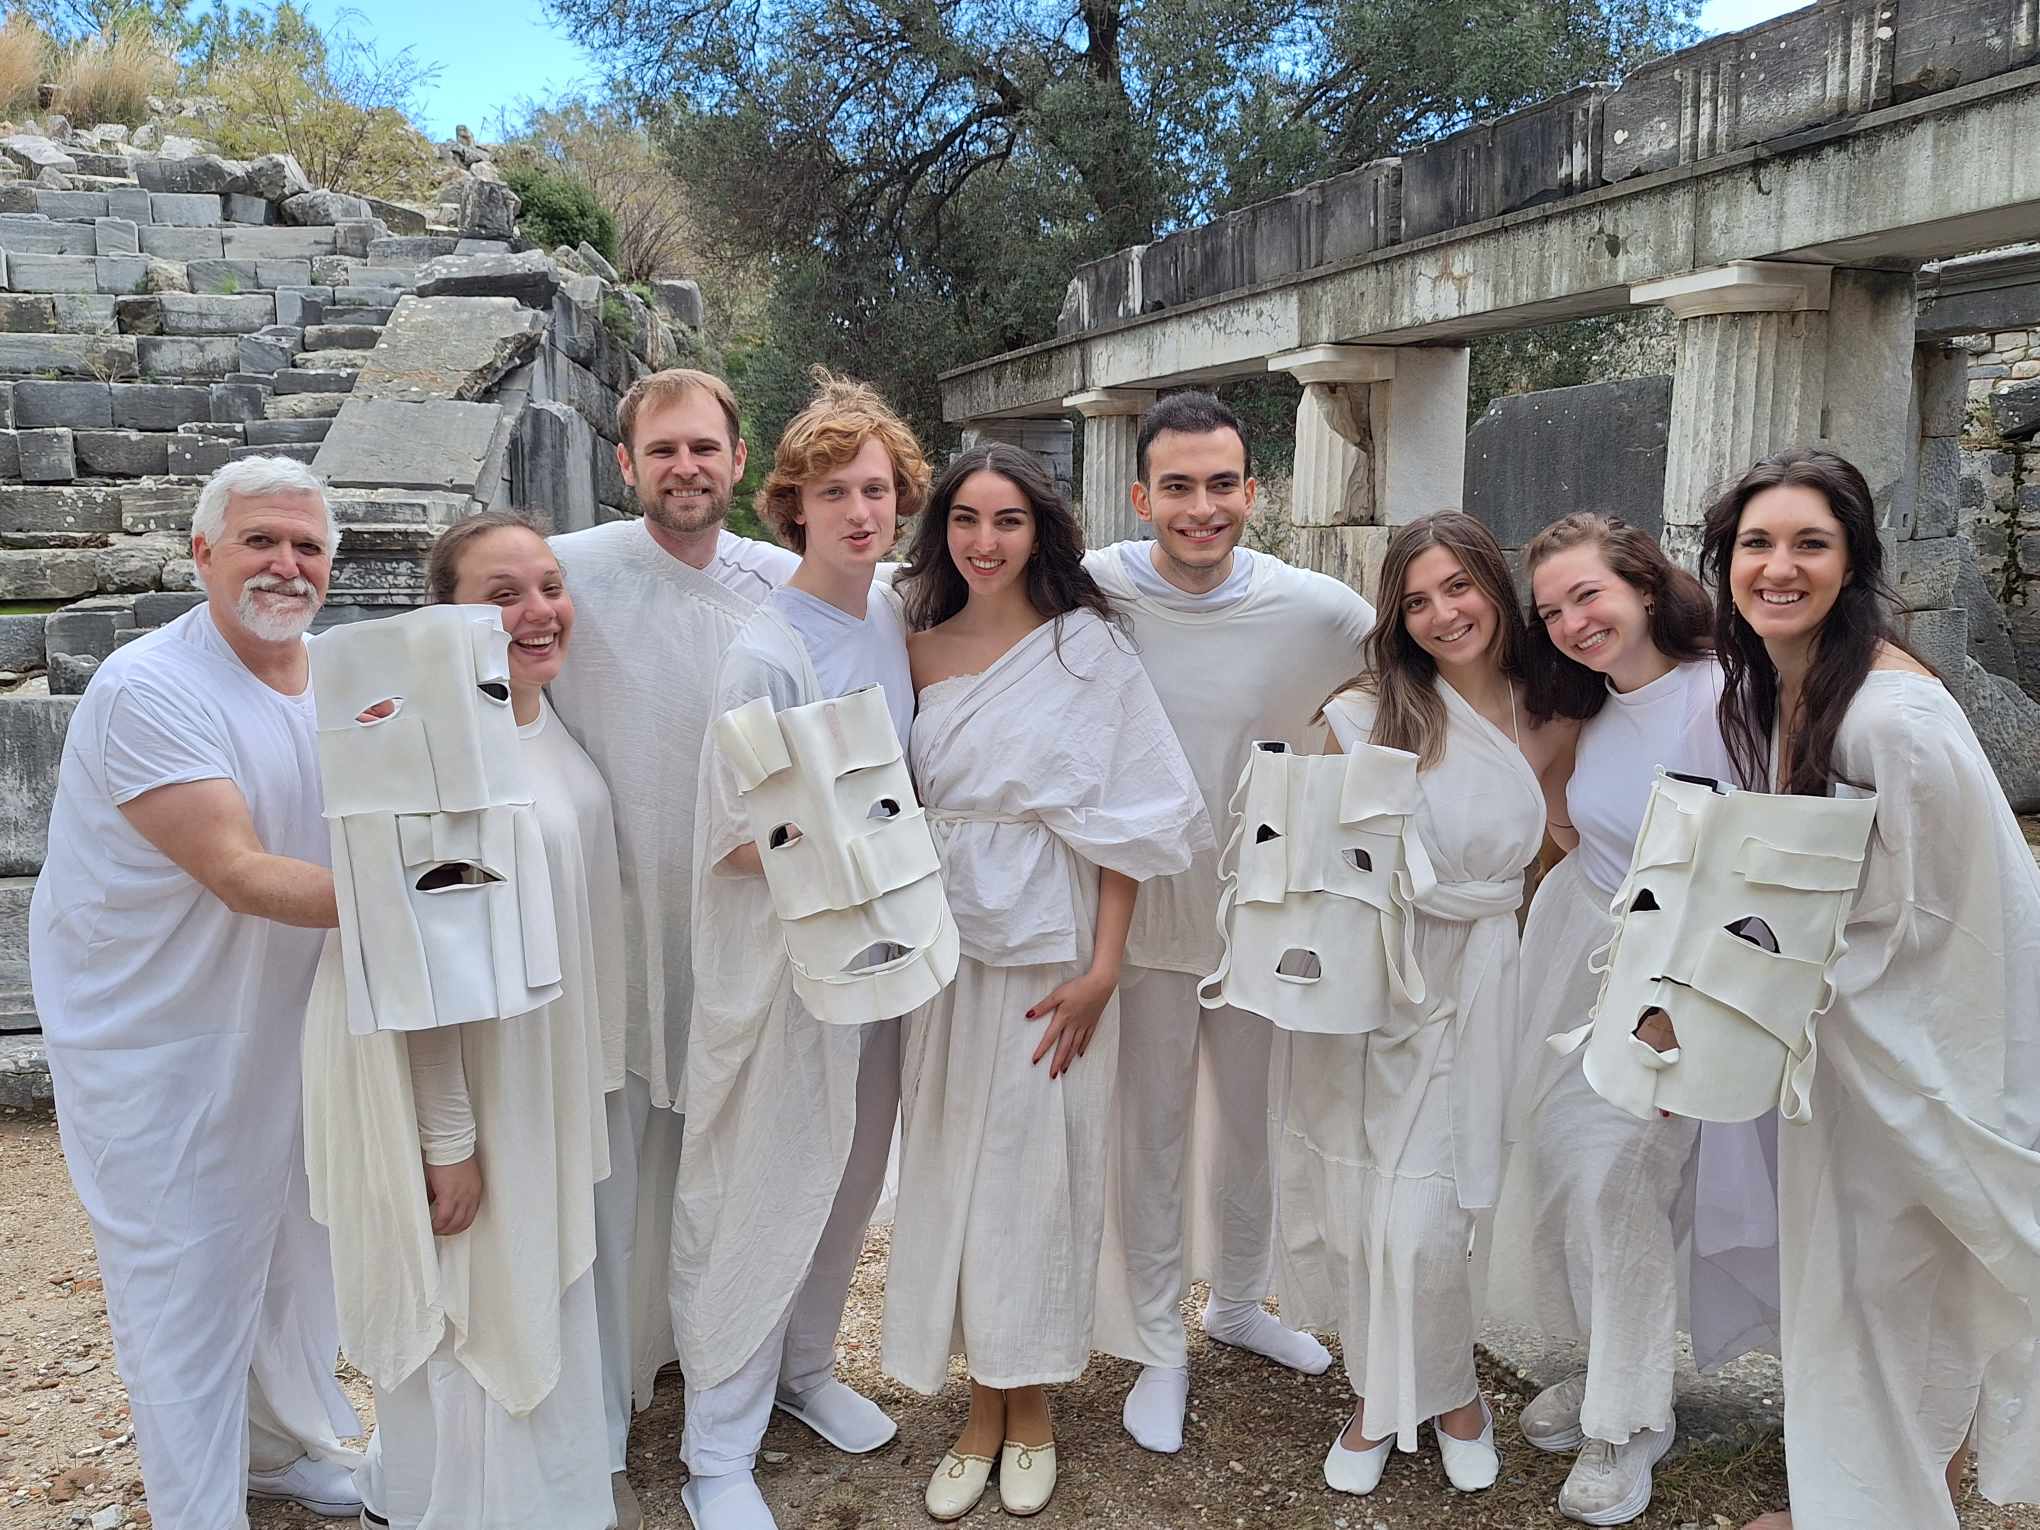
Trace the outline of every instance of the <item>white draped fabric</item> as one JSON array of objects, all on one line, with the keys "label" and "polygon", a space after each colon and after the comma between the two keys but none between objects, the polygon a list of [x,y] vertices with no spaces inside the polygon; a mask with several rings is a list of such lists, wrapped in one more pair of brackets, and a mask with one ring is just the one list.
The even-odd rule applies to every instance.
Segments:
[{"label": "white draped fabric", "polygon": [[[1419,901],[1414,944],[1427,995],[1422,1013],[1394,1013],[1381,1028],[1360,1036],[1278,1034],[1271,1106],[1279,1214],[1278,1285],[1284,1319],[1299,1327],[1338,1329],[1354,1394],[1366,1398],[1369,1433],[1414,1451],[1420,1423],[1474,1396],[1473,1348],[1481,1303],[1470,1258],[1476,1212],[1492,1205],[1501,1185],[1507,1104],[1518,1062],[1517,927],[1524,872],[1542,840],[1546,806],[1536,777],[1517,745],[1446,686],[1438,687],[1448,714],[1444,756],[1418,776],[1422,801],[1413,823],[1438,875],[1437,888]],[[1344,749],[1372,741],[1373,697],[1349,692],[1327,708],[1327,720]]]},{"label": "white draped fabric", "polygon": [[1779,1180],[1787,1457],[1796,1530],[1853,1530],[1871,1523],[1954,1530],[1941,1472],[1976,1418],[1981,1489],[1998,1502],[2040,1499],[2040,1457],[2031,1450],[2036,1314],[2040,1314],[2040,930],[2040,873],[1963,711],[1938,681],[1905,671],[1872,671],[1850,705],[1837,739],[1836,774],[1878,794],[1876,826],[1844,953],[1832,973],[1837,999],[1821,1021],[1809,1120],[1780,1125]]},{"label": "white draped fabric", "polygon": [[1039,627],[981,673],[942,680],[924,690],[912,737],[912,766],[941,853],[944,881],[964,952],[956,984],[905,1020],[899,1201],[887,1278],[883,1362],[888,1374],[927,1394],[941,1389],[952,1351],[963,1353],[980,1383],[1001,1388],[1069,1381],[1082,1372],[1089,1354],[1104,1193],[1106,1132],[1118,1051],[1117,997],[1108,1005],[1085,1055],[1057,1080],[1031,1059],[1045,1024],[1026,1010],[1090,965],[1101,866],[1141,881],[1182,871],[1213,840],[1196,782],[1142,667],[1126,639],[1090,611]]}]

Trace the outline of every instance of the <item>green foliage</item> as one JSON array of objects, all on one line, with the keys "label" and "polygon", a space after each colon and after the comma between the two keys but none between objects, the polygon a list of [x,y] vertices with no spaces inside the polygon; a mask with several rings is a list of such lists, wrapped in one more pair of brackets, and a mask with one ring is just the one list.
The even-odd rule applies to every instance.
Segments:
[{"label": "green foliage", "polygon": [[617,234],[615,219],[597,200],[592,189],[572,173],[530,160],[513,160],[502,167],[505,180],[520,199],[519,225],[524,237],[547,249],[563,244],[574,247],[585,241],[613,263],[616,256]]}]

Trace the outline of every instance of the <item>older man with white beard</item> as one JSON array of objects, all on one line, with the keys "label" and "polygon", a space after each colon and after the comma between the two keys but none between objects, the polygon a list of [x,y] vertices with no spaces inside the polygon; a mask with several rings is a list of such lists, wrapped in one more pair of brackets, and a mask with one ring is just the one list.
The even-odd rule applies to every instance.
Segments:
[{"label": "older man with white beard", "polygon": [[596,1186],[596,1295],[618,1530],[636,1530],[642,1516],[623,1469],[632,1404],[649,1406],[655,1371],[677,1355],[668,1300],[669,1243],[682,1128],[682,1077],[693,983],[690,937],[696,778],[721,656],[761,600],[800,564],[787,549],[734,535],[723,525],[747,456],[736,401],[724,381],[704,371],[672,368],[638,380],[618,406],[618,464],[642,515],[551,539],[574,596],[577,618],[572,650],[548,691],[553,707],[607,780],[615,812],[623,884],[627,999],[625,1072],[605,1081],[612,1172]]},{"label": "older man with white beard", "polygon": [[157,1530],[243,1530],[249,1497],[293,1500],[329,1518],[360,1513],[349,1472],[358,1457],[337,1442],[360,1428],[333,1377],[339,1339],[326,1234],[309,1216],[298,1079],[301,1026],[324,931],[338,922],[316,759],[308,661],[302,638],[324,599],[336,537],[321,483],[299,462],[257,456],[225,467],[203,487],[193,519],[192,549],[206,602],[107,659],[76,708],[64,747],[45,863],[31,905],[31,977],[46,1040],[65,1156],[93,1229],[120,1373],[126,1384],[151,1515]]}]

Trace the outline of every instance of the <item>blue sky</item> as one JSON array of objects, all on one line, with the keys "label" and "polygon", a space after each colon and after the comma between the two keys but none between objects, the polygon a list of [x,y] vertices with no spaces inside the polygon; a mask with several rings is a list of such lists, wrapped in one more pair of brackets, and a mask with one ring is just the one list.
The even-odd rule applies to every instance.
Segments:
[{"label": "blue sky", "polygon": [[[488,138],[500,108],[514,108],[520,99],[549,99],[579,84],[595,84],[601,77],[600,65],[548,21],[543,5],[534,0],[352,0],[345,8],[357,14],[356,27],[387,53],[409,46],[421,61],[440,64],[442,71],[435,86],[423,95],[420,124],[436,139],[450,137],[456,124],[466,122],[480,137]],[[1737,29],[1792,9],[1806,0],[1708,0],[1700,14],[1700,26],[1709,33]],[[312,0],[307,9],[322,24],[331,24],[341,7],[333,0]]]}]

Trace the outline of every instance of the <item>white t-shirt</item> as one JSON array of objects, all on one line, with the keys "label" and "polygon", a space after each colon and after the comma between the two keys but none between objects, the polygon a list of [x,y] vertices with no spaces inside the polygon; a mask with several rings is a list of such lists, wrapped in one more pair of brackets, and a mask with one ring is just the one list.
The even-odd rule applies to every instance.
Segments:
[{"label": "white t-shirt", "polygon": [[875,683],[883,687],[889,712],[904,751],[907,747],[915,705],[904,623],[898,601],[886,590],[875,585],[867,597],[865,614],[861,619],[804,591],[783,586],[772,591],[763,603],[778,614],[800,637],[827,697],[836,697]]},{"label": "white t-shirt", "polygon": [[728,588],[756,603],[788,579],[799,566],[799,555],[779,545],[741,537],[725,528],[719,535],[714,556],[704,571]]},{"label": "white t-shirt", "polygon": [[268,852],[322,864],[329,862],[328,832],[323,820],[312,692],[283,696],[252,674],[232,652],[202,604],[106,660],[77,706],[66,738],[44,863],[31,907],[31,970],[39,1014],[51,1048],[143,1049],[240,1032],[271,1060],[286,1059],[291,1071],[262,1084],[296,1111],[296,1040],[323,935],[235,913],[139,834],[119,806],[161,786],[219,778],[232,781],[247,802],[257,837]]},{"label": "white t-shirt", "polygon": [[1626,694],[1610,688],[1602,709],[1582,725],[1567,793],[1569,816],[1580,838],[1581,869],[1595,888],[1611,899],[1627,872],[1658,767],[1732,783],[1734,775],[1715,717],[1724,677],[1717,661],[1707,658],[1681,664],[1657,679]]},{"label": "white t-shirt", "polygon": [[1237,604],[1247,593],[1254,579],[1253,565],[1258,555],[1245,547],[1235,547],[1228,576],[1214,589],[1204,592],[1187,592],[1170,583],[1154,565],[1155,542],[1144,540],[1118,543],[1126,577],[1144,600],[1170,609],[1213,613]]}]

